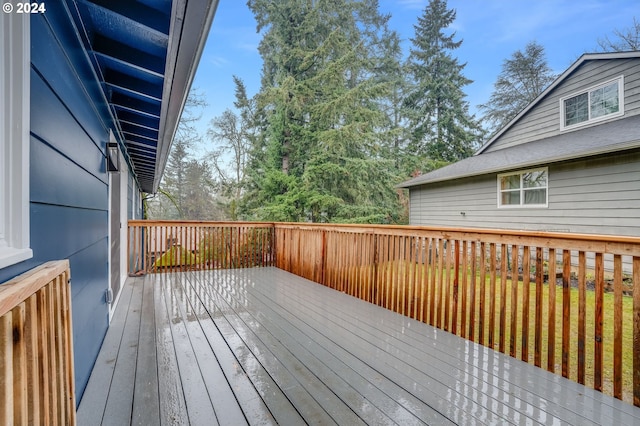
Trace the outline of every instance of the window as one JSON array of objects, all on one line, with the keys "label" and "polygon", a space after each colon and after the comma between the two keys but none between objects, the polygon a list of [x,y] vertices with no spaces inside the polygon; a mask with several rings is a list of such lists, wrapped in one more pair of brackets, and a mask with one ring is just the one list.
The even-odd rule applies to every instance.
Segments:
[{"label": "window", "polygon": [[548,171],[545,167],[541,169],[537,169],[498,175],[498,207],[546,207],[548,203]]},{"label": "window", "polygon": [[33,257],[29,244],[29,147],[30,113],[29,109],[30,95],[30,36],[29,15],[13,14],[0,14],[0,269]]},{"label": "window", "polygon": [[623,115],[624,112],[623,91],[624,84],[623,75],[615,79],[593,87],[584,92],[571,95],[560,100],[561,106],[561,129],[568,129]]}]

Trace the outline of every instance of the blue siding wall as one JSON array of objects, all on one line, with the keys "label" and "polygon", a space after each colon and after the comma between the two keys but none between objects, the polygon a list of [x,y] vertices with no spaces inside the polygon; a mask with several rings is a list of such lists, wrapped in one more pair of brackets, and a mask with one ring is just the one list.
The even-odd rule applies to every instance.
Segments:
[{"label": "blue siding wall", "polygon": [[108,325],[108,308],[104,296],[108,283],[108,177],[105,169],[104,148],[109,136],[110,119],[94,76],[64,7],[60,6],[57,10],[48,12],[45,17],[32,19],[31,127],[33,137],[31,147],[31,212],[32,246],[37,259],[43,261],[55,258],[69,258],[71,263],[75,370],[78,401],[84,390]]},{"label": "blue siding wall", "polygon": [[108,306],[105,302],[105,291],[108,287],[108,176],[105,169],[104,152],[112,122],[86,54],[79,41],[64,2],[47,3],[47,14],[33,15],[31,23],[32,60],[31,75],[30,213],[31,241],[34,257],[28,261],[0,270],[0,283],[49,260],[69,258],[71,266],[75,369],[77,400],[81,398],[108,326]]}]

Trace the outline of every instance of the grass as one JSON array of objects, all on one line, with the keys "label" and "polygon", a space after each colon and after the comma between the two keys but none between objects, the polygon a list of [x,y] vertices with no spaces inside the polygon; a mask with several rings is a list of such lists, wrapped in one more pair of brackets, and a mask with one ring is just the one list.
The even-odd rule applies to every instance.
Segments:
[{"label": "grass", "polygon": [[[613,395],[614,293],[604,293],[603,298],[603,351],[602,380],[604,393]],[[633,364],[632,311],[632,297],[623,296],[622,342],[622,378],[623,400],[632,403],[632,368]],[[517,285],[516,358],[523,359],[521,346],[523,325],[523,292],[525,284],[520,280],[513,282],[507,276],[506,283],[505,315],[506,317],[504,335],[505,353],[510,354],[511,317],[512,305],[511,301],[512,285]],[[595,314],[596,293],[588,289],[585,293],[585,385],[594,388]],[[578,377],[578,312],[579,292],[577,288],[571,288],[569,296],[570,302],[569,322],[570,326],[569,364],[569,378],[577,382]],[[561,286],[556,286],[555,321],[551,326],[555,333],[554,372],[559,375],[562,371],[562,344],[563,292]],[[485,293],[484,308],[485,313],[483,342],[478,341],[481,297],[480,284],[482,278],[477,277],[475,296],[475,341],[488,346],[490,302],[490,278],[487,272],[485,283]],[[549,326],[549,285],[545,283],[542,287],[541,367],[546,369],[548,357]],[[528,343],[528,362],[534,364],[535,349],[536,287],[535,282],[529,284]],[[403,262],[378,268],[382,273],[382,282],[395,284],[395,289],[402,285],[404,275],[398,272],[412,268]],[[499,272],[496,277],[495,290],[494,349],[499,350],[500,335],[501,280]],[[460,279],[460,293],[458,297],[457,334],[461,336],[462,279]],[[467,283],[467,322],[466,331],[468,336],[470,311],[471,286]],[[443,279],[443,288],[436,287],[436,296],[441,298],[446,290],[446,279]],[[418,297],[406,296],[406,307],[411,299],[420,306],[422,302]],[[441,320],[444,325],[444,307],[441,311]],[[417,266],[412,274],[423,272]],[[425,310],[427,322],[430,314]],[[453,278],[449,287],[453,288]],[[450,310],[450,323],[453,314]],[[425,281],[429,290],[429,281]],[[434,315],[438,312],[437,306]]]},{"label": "grass", "polygon": [[[613,396],[613,378],[614,294],[605,292],[603,299],[603,392]],[[632,402],[632,372],[633,356],[632,323],[632,298],[623,296],[622,343],[622,363],[623,401]],[[595,292],[587,290],[585,294],[585,385],[594,388],[595,314]],[[578,377],[578,310],[579,290],[571,287],[569,296],[570,302],[570,317],[569,378],[576,381]],[[562,367],[562,322],[563,302],[562,287],[556,287],[555,322],[552,326],[555,330],[555,342],[554,371],[561,375]],[[544,284],[542,293],[541,366],[546,369],[548,356],[549,326],[549,285]],[[529,309],[528,362],[533,364],[535,351],[535,306],[536,287],[535,283],[529,285],[530,304]],[[523,281],[518,281],[518,305],[516,335],[516,357],[521,359],[522,353],[521,345],[522,337],[522,301],[524,286]],[[509,353],[511,307],[511,297],[512,283],[507,279],[505,347],[505,352]],[[496,290],[496,316],[494,332],[495,339],[494,348],[498,351],[500,303],[500,292]],[[479,311],[480,292],[476,291],[476,310]],[[488,331],[489,325],[487,320],[485,326],[485,345],[488,341]],[[487,290],[485,305],[488,319],[489,293]],[[476,329],[478,326],[479,312],[476,312]],[[496,288],[500,288],[500,280],[497,279]],[[458,328],[460,325],[460,315],[458,315]],[[485,285],[489,287],[489,279]]]}]

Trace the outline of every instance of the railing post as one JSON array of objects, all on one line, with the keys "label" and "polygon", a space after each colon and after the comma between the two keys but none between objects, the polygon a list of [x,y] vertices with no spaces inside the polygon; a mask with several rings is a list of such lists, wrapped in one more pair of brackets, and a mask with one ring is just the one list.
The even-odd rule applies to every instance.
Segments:
[{"label": "railing post", "polygon": [[326,286],[326,261],[327,263],[326,256],[327,252],[326,249],[326,245],[327,243],[326,238],[327,238],[326,234],[326,230],[322,229],[322,236],[321,259],[321,284]]},{"label": "railing post", "polygon": [[635,406],[640,406],[640,256],[633,257],[633,355],[633,402]]},{"label": "railing post", "polygon": [[570,325],[570,288],[571,256],[570,251],[565,249],[563,252],[563,291],[562,302],[563,306],[562,325],[562,377],[569,377],[569,373]]},{"label": "railing post", "polygon": [[459,282],[460,262],[460,242],[457,238],[454,243],[455,249],[454,272],[453,289],[453,293],[452,297],[453,301],[452,312],[452,321],[451,330],[452,334],[457,335],[458,299]]},{"label": "railing post", "polygon": [[543,251],[541,247],[536,247],[536,281],[535,312],[534,348],[534,365],[541,368],[542,333],[542,310],[543,282],[544,278],[543,269]]},{"label": "railing post", "polygon": [[378,281],[379,263],[378,240],[378,236],[374,231],[373,238],[373,282],[372,286],[373,288],[373,293],[372,295],[374,303],[379,304],[379,296]]}]

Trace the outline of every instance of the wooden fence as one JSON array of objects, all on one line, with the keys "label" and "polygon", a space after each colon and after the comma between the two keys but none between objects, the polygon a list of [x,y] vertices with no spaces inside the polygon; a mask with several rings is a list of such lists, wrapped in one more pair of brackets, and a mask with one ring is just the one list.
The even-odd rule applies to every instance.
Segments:
[{"label": "wooden fence", "polygon": [[129,273],[172,271],[194,268],[203,269],[224,269],[273,265],[273,240],[274,226],[270,223],[211,222],[189,221],[184,222],[166,221],[152,221],[134,220],[129,222],[129,238],[128,247]]},{"label": "wooden fence", "polygon": [[[205,261],[196,267],[234,267],[272,265],[343,292],[453,333],[640,406],[640,291],[632,291],[640,287],[640,238],[477,229],[440,229],[424,227],[302,224],[298,223],[252,224],[193,224],[162,225],[169,234],[186,236],[213,232],[234,234],[233,239],[221,238],[210,240],[225,242],[223,259],[237,259],[224,262],[197,253],[198,244],[186,244]],[[151,251],[149,235],[158,232],[152,222],[130,222],[131,237],[146,241],[147,252]],[[262,244],[256,248],[247,248],[245,233],[258,228],[265,236],[254,239]],[[138,243],[134,256],[149,259],[154,255],[137,253],[142,246]],[[158,266],[145,259],[148,270],[159,270]],[[261,261],[238,261],[249,258]]]},{"label": "wooden fence", "polygon": [[48,425],[76,425],[71,311],[68,261],[57,261],[47,263],[0,286],[0,424],[5,425],[43,424]]}]

